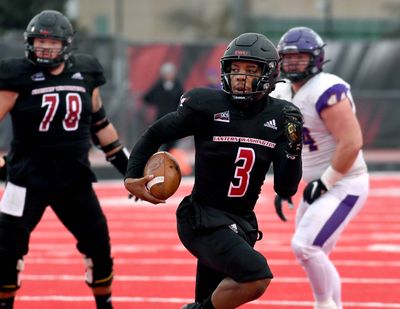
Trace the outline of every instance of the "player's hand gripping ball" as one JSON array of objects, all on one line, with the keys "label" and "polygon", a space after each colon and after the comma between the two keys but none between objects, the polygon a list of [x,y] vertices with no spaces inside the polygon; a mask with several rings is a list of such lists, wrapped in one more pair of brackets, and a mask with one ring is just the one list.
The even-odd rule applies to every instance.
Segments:
[{"label": "player's hand gripping ball", "polygon": [[176,159],[168,152],[164,151],[160,151],[152,155],[145,165],[144,172],[144,176],[150,175],[154,175],[154,178],[147,183],[146,186],[150,193],[150,194],[159,199],[165,200],[172,196],[175,193],[179,186],[181,181],[181,177],[182,177],[179,165]]}]

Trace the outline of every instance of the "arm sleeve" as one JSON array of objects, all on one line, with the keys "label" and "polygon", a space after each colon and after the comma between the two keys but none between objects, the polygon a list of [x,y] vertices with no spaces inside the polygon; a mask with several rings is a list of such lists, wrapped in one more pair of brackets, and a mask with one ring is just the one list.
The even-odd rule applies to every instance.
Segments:
[{"label": "arm sleeve", "polygon": [[134,146],[130,155],[126,174],[126,178],[136,178],[143,177],[143,170],[146,163],[150,156],[155,153],[162,144],[188,136],[193,134],[197,125],[197,121],[195,116],[195,112],[190,106],[186,106],[179,109],[175,112],[170,113],[161,118],[148,128],[143,135]]},{"label": "arm sleeve", "polygon": [[288,198],[292,196],[297,192],[298,186],[302,176],[302,160],[300,155],[293,159],[288,158],[284,149],[284,145],[279,144],[276,153],[274,157],[273,165],[274,179],[274,189],[277,194],[283,198]]}]

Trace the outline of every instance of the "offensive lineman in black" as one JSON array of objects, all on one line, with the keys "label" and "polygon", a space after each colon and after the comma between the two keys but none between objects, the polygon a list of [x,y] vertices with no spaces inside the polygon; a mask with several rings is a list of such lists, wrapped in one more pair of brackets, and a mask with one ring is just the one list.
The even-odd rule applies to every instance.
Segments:
[{"label": "offensive lineman in black", "polygon": [[182,96],[178,110],[165,116],[151,126],[133,148],[129,161],[125,181],[126,188],[132,195],[155,204],[165,202],[151,196],[144,186],[153,176],[143,177],[143,168],[149,157],[164,143],[190,135],[194,136],[196,153],[195,162],[195,181],[192,193],[182,201],[177,211],[178,234],[183,244],[198,260],[197,266],[195,303],[185,305],[182,309],[197,308],[231,309],[258,298],[264,293],[273,276],[264,257],[253,248],[256,241],[260,239],[262,234],[258,229],[254,208],[267,172],[272,162],[274,173],[274,189],[280,195],[287,197],[295,195],[301,177],[302,115],[292,103],[267,96],[274,88],[279,69],[279,56],[273,44],[263,34],[245,33],[234,39],[229,45],[221,59],[221,67],[223,90],[205,89],[193,89]]},{"label": "offensive lineman in black", "polygon": [[105,153],[106,157],[121,173],[125,173],[128,160],[128,153],[118,140],[118,135],[114,127],[107,119],[101,100],[99,86],[105,83],[102,67],[95,57],[83,54],[70,55],[73,29],[68,19],[57,11],[46,10],[35,16],[29,23],[25,33],[26,58],[3,59],[0,63],[0,119],[4,118],[7,113],[11,114],[14,135],[6,162],[7,172],[7,182],[5,191],[0,204],[0,308],[13,308],[14,297],[20,285],[19,273],[22,269],[24,256],[28,253],[29,236],[40,220],[47,206],[50,205],[60,220],[77,240],[77,248],[84,256],[86,267],[86,283],[91,286],[98,309],[112,309],[111,296],[111,287],[113,276],[113,261],[111,255],[109,232],[106,220],[92,186],[97,179],[91,170],[88,155],[91,146],[90,141],[92,137]]}]

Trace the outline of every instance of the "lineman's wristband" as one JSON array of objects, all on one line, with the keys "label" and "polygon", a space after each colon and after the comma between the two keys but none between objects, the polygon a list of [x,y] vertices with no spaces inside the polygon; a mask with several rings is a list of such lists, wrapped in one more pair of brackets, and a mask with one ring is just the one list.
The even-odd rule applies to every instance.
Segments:
[{"label": "lineman's wristband", "polygon": [[128,163],[129,154],[128,150],[124,147],[123,146],[120,150],[115,153],[111,155],[106,157],[107,161],[108,161],[123,175],[125,175]]},{"label": "lineman's wristband", "polygon": [[336,182],[340,180],[340,179],[345,175],[337,171],[330,165],[324,172],[321,176],[320,178],[322,182],[328,190],[330,190]]}]

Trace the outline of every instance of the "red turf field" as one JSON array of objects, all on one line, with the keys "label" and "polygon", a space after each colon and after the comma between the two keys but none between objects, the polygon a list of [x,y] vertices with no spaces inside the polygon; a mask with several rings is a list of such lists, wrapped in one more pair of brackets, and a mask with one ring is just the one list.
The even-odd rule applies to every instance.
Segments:
[{"label": "red turf field", "polygon": [[[129,201],[121,182],[102,182],[95,185],[109,222],[115,260],[115,280],[113,301],[115,308],[166,309],[179,308],[182,304],[192,301],[194,286],[195,259],[185,251],[176,235],[174,212],[180,199],[190,190],[191,179],[185,179],[179,190],[165,205],[157,206]],[[372,175],[371,190],[367,204],[361,213],[346,230],[332,256],[343,278],[343,296],[345,308],[400,308],[400,174],[394,175]],[[29,255],[25,258],[25,269],[23,273],[23,284],[16,301],[15,309],[72,308],[95,308],[90,291],[84,283],[84,268],[82,259],[75,248],[74,241],[49,209],[42,221],[32,235]],[[290,250],[289,243],[293,228],[294,211],[285,210],[290,222],[282,223],[273,212],[271,187],[269,178],[256,210],[264,237],[256,246],[267,258],[275,278],[262,298],[240,308],[312,308],[311,292],[302,269],[297,265]]]}]

